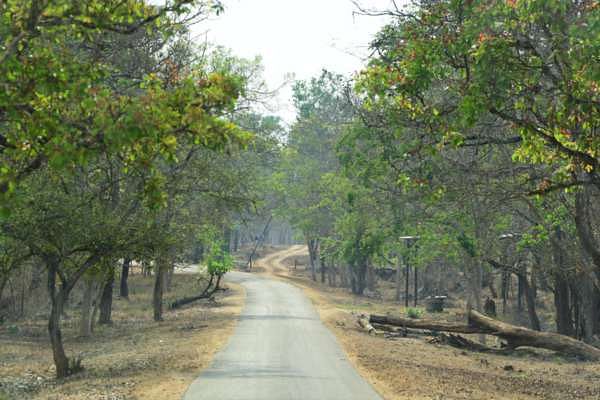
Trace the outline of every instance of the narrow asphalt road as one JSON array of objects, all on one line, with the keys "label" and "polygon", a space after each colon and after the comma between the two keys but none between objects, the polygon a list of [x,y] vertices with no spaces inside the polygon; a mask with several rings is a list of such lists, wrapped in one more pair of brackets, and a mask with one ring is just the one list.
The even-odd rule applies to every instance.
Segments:
[{"label": "narrow asphalt road", "polygon": [[246,303],[237,327],[227,346],[217,354],[211,366],[195,380],[184,395],[184,400],[376,400],[382,400],[367,382],[363,380],[348,361],[334,337],[321,322],[313,306],[300,289],[290,284],[259,275],[235,272],[226,275],[228,280],[243,285],[247,293]]}]

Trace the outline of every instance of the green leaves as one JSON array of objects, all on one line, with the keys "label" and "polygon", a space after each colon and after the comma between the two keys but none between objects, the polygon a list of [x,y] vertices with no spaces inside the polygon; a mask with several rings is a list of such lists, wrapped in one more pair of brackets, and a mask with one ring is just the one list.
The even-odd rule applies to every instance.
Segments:
[{"label": "green leaves", "polygon": [[[0,162],[3,169],[0,185],[4,195],[24,177],[43,166],[45,161],[56,171],[67,170],[105,152],[125,155],[126,167],[146,167],[159,157],[175,163],[178,146],[190,143],[218,150],[232,143],[246,144],[251,137],[221,117],[232,110],[245,85],[243,78],[226,71],[207,71],[202,65],[192,65],[189,73],[175,82],[169,82],[170,77],[156,74],[146,74],[138,90],[124,90],[114,84],[114,76],[123,73],[117,64],[127,57],[127,47],[117,49],[122,56],[106,56],[102,54],[113,40],[127,45],[127,36],[136,34],[143,40],[166,43],[172,32],[172,16],[186,14],[191,6],[208,7],[207,11],[223,9],[219,2],[187,1],[168,2],[165,8],[159,8],[140,0],[124,2],[90,0],[85,2],[60,0],[30,10],[18,1],[3,2],[0,6],[0,29],[5,45],[0,51],[0,83],[3,88],[0,98],[2,156]],[[37,26],[28,26],[30,17],[37,21]],[[150,30],[143,35],[143,26]]]}]

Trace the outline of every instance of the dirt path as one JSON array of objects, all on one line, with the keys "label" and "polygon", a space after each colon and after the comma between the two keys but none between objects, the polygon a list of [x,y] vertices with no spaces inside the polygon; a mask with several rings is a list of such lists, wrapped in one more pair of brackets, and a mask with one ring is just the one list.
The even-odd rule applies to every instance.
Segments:
[{"label": "dirt path", "polygon": [[268,255],[256,261],[256,265],[264,270],[264,273],[272,275],[285,277],[289,276],[289,269],[283,265],[283,260],[291,257],[307,255],[308,251],[306,245],[294,245],[282,250]]}]

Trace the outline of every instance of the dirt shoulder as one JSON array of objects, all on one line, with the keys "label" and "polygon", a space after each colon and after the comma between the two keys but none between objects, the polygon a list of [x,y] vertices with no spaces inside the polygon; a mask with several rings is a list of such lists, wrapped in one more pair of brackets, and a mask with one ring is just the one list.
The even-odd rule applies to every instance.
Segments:
[{"label": "dirt shoulder", "polygon": [[403,313],[403,308],[392,302],[350,295],[345,289],[333,288],[311,281],[307,272],[303,268],[293,269],[294,259],[306,258],[304,248],[294,247],[260,260],[259,265],[268,273],[279,279],[285,279],[301,287],[313,302],[323,321],[335,335],[351,361],[363,377],[369,381],[386,400],[447,399],[494,399],[498,400],[529,399],[600,399],[600,364],[579,362],[558,357],[552,353],[539,351],[519,351],[509,356],[493,355],[462,351],[448,346],[430,344],[427,337],[390,339],[369,336],[357,328],[353,313]]},{"label": "dirt shoulder", "polygon": [[[71,400],[94,399],[127,400],[131,399],[150,400],[179,400],[188,386],[210,362],[217,351],[222,348],[233,331],[244,302],[245,294],[241,286],[229,283],[225,285],[229,290],[217,293],[214,302],[202,301],[176,311],[167,311],[163,323],[152,322],[151,299],[152,277],[132,276],[130,280],[130,301],[115,299],[113,313],[114,325],[107,327],[98,327],[90,339],[77,338],[77,316],[75,312],[64,323],[64,340],[68,355],[81,355],[85,371],[62,382],[57,382],[53,377],[52,357],[45,329],[45,320],[42,318],[0,327],[0,398],[16,399],[48,400],[52,399]],[[183,295],[189,295],[196,290],[195,279],[190,279],[190,275],[174,275],[172,289],[167,296],[167,302]]]}]

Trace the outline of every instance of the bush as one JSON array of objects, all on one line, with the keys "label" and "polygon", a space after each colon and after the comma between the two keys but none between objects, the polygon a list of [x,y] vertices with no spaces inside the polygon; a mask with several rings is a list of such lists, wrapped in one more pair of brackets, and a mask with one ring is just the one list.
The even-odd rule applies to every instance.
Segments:
[{"label": "bush", "polygon": [[423,315],[424,311],[418,308],[408,308],[406,311],[407,318],[408,317],[412,319],[419,319]]}]

